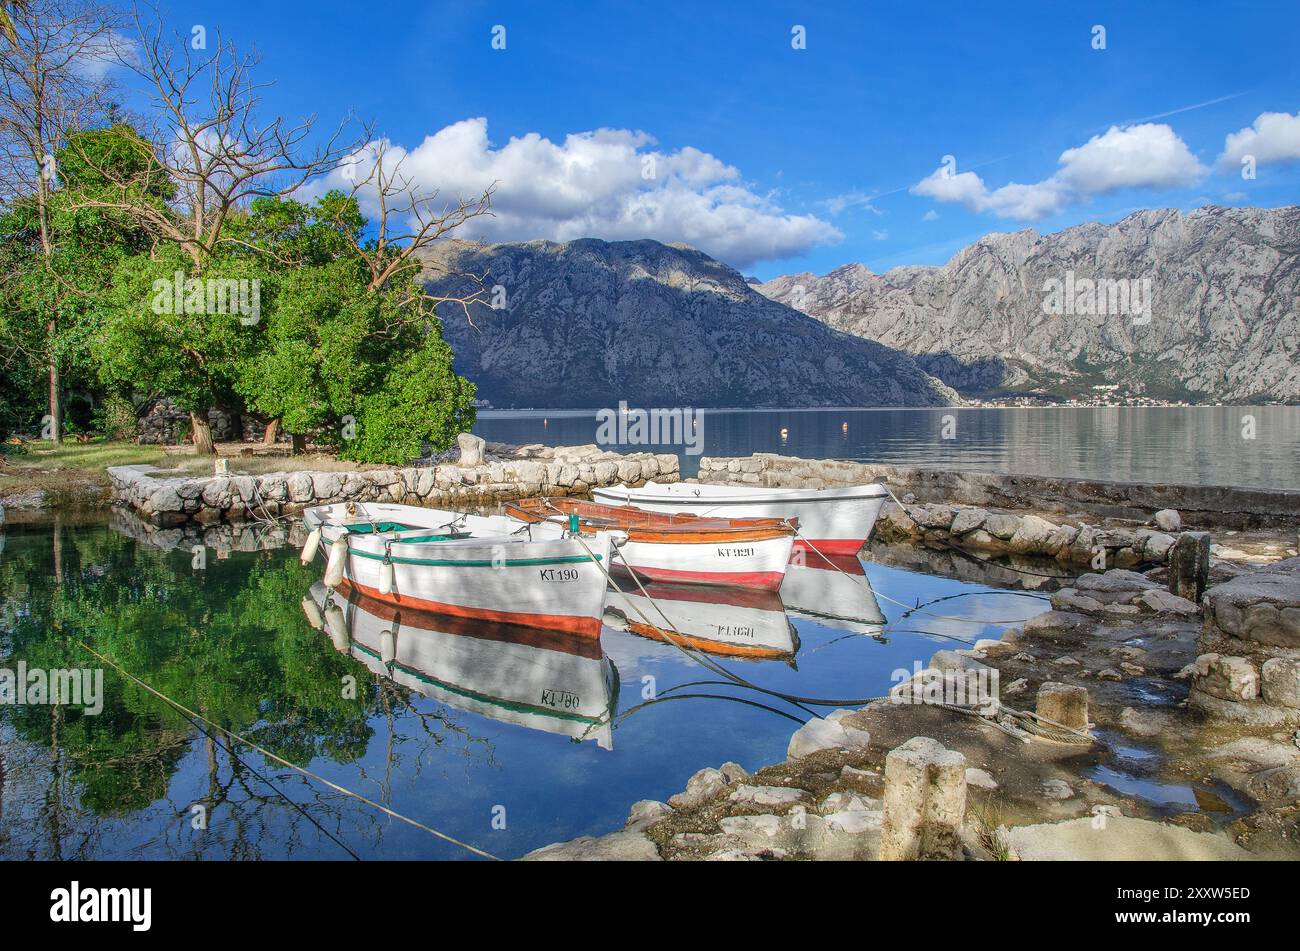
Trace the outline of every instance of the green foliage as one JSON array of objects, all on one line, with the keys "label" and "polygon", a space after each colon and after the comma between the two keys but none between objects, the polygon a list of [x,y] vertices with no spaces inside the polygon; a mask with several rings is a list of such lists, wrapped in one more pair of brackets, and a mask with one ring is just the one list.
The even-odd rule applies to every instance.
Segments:
[{"label": "green foliage", "polygon": [[[102,381],[111,391],[122,393],[139,392],[168,395],[184,410],[200,412],[214,405],[231,405],[235,366],[257,343],[257,336],[241,323],[238,312],[213,313],[190,292],[188,283],[193,276],[188,258],[173,246],[160,247],[152,256],[143,254],[124,259],[114,272],[112,285],[101,296],[101,322],[93,347]],[[262,273],[251,260],[235,258],[209,270],[208,276],[223,279],[260,279]],[[179,274],[182,291],[178,301],[175,290]]]},{"label": "green foliage", "polygon": [[[333,191],[311,204],[266,196],[231,214],[214,253],[197,261],[177,243],[149,235],[118,203],[174,216],[175,184],[149,176],[149,144],[126,124],[77,133],[59,156],[60,187],[54,190],[49,209],[54,251],[44,256],[35,202],[24,198],[0,216],[0,269],[19,276],[0,291],[0,365],[7,367],[0,388],[0,428],[35,430],[44,411],[44,373],[52,356],[69,385],[92,392],[79,425],[119,436],[129,432],[124,401],[167,394],[183,409],[199,414],[214,406],[277,417],[287,433],[336,447],[346,459],[400,464],[418,456],[426,443],[440,451],[473,422],[473,386],[452,371],[451,352],[410,267],[377,287],[366,258],[385,257],[363,239],[368,225],[355,200]],[[256,292],[258,314],[213,302],[210,282],[241,282]],[[115,422],[89,412],[99,394],[109,394]]]},{"label": "green foliage", "polygon": [[440,451],[473,423],[473,385],[452,372],[452,354],[433,315],[421,307],[418,291],[410,282],[378,290],[368,287],[369,274],[351,242],[365,225],[354,200],[330,192],[310,210],[291,202],[256,202],[246,225],[247,233],[299,264],[275,279],[272,304],[261,327],[261,344],[237,363],[235,387],[253,409],[280,419],[287,433],[313,434],[318,442],[337,447],[341,456],[355,461],[400,464],[419,456],[426,441]]},{"label": "green foliage", "polygon": [[132,440],[138,435],[139,427],[135,407],[130,400],[119,395],[112,394],[102,401],[95,410],[92,419],[95,430],[110,440]]},{"label": "green foliage", "polygon": [[450,445],[458,433],[469,430],[474,422],[475,411],[472,405],[475,389],[473,384],[453,372],[451,349],[434,328],[425,337],[421,347],[392,369],[379,390],[363,399],[355,440],[345,444],[340,454],[344,458],[367,463],[398,463],[417,457],[426,441],[438,452]]}]

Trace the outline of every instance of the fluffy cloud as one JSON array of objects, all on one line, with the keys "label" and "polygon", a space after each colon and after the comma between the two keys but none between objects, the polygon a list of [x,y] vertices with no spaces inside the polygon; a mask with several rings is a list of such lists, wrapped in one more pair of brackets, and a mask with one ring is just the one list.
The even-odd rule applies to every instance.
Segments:
[{"label": "fluffy cloud", "polygon": [[1010,183],[992,191],[975,172],[953,173],[949,167],[941,167],[911,188],[910,192],[944,202],[959,203],[971,210],[1019,220],[1037,220],[1091,197],[1127,188],[1171,188],[1196,184],[1204,175],[1206,170],[1168,125],[1147,123],[1122,128],[1114,127],[1078,147],[1065,150],[1058,159],[1058,172],[1041,182],[1030,184]]},{"label": "fluffy cloud", "polygon": [[1300,112],[1296,115],[1268,112],[1258,116],[1250,126],[1225,136],[1224,150],[1216,162],[1223,170],[1234,170],[1240,168],[1244,156],[1253,156],[1257,165],[1300,160]]},{"label": "fluffy cloud", "polygon": [[[494,216],[475,219],[458,231],[456,236],[488,241],[511,241],[543,238],[560,241],[592,236],[613,240],[649,238],[690,244],[741,269],[760,261],[799,255],[815,245],[842,239],[841,231],[816,216],[785,213],[770,196],[756,193],[742,181],[738,169],[701,150],[688,146],[669,153],[655,148],[654,139],[642,131],[604,129],[570,134],[558,142],[531,132],[494,149],[488,138],[486,118],[473,118],[454,123],[429,136],[410,151],[388,143],[385,167],[401,159],[401,172],[426,190],[438,189],[446,198],[470,197],[497,182],[492,208]],[[341,168],[316,187],[349,188],[350,182]],[[356,155],[352,180],[367,177],[369,151]]]}]

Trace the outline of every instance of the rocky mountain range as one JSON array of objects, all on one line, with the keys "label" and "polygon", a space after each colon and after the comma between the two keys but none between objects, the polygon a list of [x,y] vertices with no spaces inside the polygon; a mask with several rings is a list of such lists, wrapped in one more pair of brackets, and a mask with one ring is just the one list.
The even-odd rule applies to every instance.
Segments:
[{"label": "rocky mountain range", "polygon": [[1087,223],[1045,236],[1030,230],[989,235],[960,251],[942,267],[906,266],[879,274],[853,263],[819,277],[806,273],[780,277],[757,286],[763,294],[813,316],[832,327],[913,355],[923,369],[967,396],[1035,391],[1070,397],[1086,393],[1094,386],[1118,384],[1123,392],[1154,397],[1227,402],[1300,401],[1300,207],[1265,209],[1209,206],[1184,214],[1174,210],[1142,210],[1114,224]]},{"label": "rocky mountain range", "polygon": [[457,370],[477,384],[480,396],[498,407],[616,407],[621,400],[642,407],[943,405],[961,401],[954,391],[922,370],[914,359],[878,342],[839,332],[814,318],[759,293],[738,272],[695,249],[648,240],[611,242],[586,238],[566,243],[485,244],[455,240],[441,243],[424,255],[425,281],[436,294],[466,294],[475,286],[470,274],[483,281],[490,304],[472,305],[469,318],[455,305],[440,306],[444,334],[455,349]]}]

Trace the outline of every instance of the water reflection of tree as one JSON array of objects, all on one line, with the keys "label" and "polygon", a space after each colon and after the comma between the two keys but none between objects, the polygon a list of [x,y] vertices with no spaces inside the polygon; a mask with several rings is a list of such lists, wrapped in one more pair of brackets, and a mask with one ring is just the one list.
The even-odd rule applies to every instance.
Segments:
[{"label": "water reflection of tree", "polygon": [[[0,663],[50,669],[97,666],[76,643],[81,640],[168,696],[223,728],[243,735],[291,762],[305,764],[320,756],[337,763],[359,763],[373,739],[372,717],[383,716],[389,730],[388,770],[396,763],[405,723],[416,725],[424,743],[444,744],[452,735],[468,746],[479,742],[459,725],[418,706],[409,692],[332,650],[330,643],[304,621],[299,602],[316,574],[284,553],[237,554],[226,560],[210,559],[206,572],[190,571],[188,552],[154,552],[104,529],[48,530],[9,532],[9,548],[0,562],[0,594],[7,605],[0,617]],[[15,738],[40,753],[0,762],[0,854],[17,848],[34,857],[88,858],[100,852],[105,828],[119,829],[124,818],[153,813],[152,836],[131,845],[134,852],[189,857],[261,858],[264,843],[276,854],[292,855],[323,828],[356,842],[379,843],[387,823],[347,800],[214,735],[201,735],[188,718],[108,669],[104,677],[104,710],[96,717],[69,706],[0,707]],[[37,828],[26,828],[23,842],[7,841],[18,818],[5,814],[5,793],[39,803]],[[200,835],[191,831],[192,806],[205,807],[209,829]],[[193,801],[175,801],[173,787],[196,793]],[[356,677],[355,698],[342,690],[344,676]],[[322,854],[333,855],[331,845],[321,841]]]}]

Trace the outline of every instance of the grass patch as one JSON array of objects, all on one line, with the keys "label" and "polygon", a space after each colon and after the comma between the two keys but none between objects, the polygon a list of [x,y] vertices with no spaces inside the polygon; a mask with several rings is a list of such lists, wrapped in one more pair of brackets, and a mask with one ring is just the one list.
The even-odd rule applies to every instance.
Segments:
[{"label": "grass patch", "polygon": [[155,464],[164,458],[165,452],[162,446],[140,445],[130,442],[114,442],[101,440],[82,443],[68,442],[56,446],[44,441],[24,441],[21,451],[5,457],[5,467],[11,469],[35,470],[41,472],[54,472],[72,469],[103,469],[111,466],[141,464]]},{"label": "grass patch", "polygon": [[83,443],[69,442],[56,446],[44,441],[25,441],[20,444],[6,444],[6,453],[0,454],[0,497],[45,493],[54,504],[77,506],[95,504],[105,498],[110,482],[106,471],[109,466],[137,464],[156,464],[164,458],[164,449],[158,446],[143,446],[128,442],[115,442],[102,439]]}]

